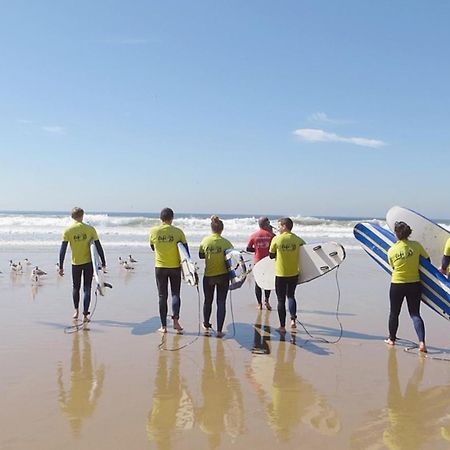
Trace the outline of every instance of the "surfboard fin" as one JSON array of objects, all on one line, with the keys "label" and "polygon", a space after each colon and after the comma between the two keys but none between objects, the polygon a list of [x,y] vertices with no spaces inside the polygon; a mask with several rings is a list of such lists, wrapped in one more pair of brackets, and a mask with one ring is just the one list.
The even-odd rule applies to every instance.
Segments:
[{"label": "surfboard fin", "polygon": [[113,287],[110,283],[106,283],[105,281],[104,286],[108,288],[112,288]]},{"label": "surfboard fin", "polygon": [[329,256],[333,257],[338,255],[338,252],[336,251],[329,253]]},{"label": "surfboard fin", "polygon": [[323,271],[329,270],[329,266],[322,266],[319,268]]},{"label": "surfboard fin", "polygon": [[314,252],[315,251],[317,251],[321,249],[322,247],[323,246],[319,245],[315,247],[313,247]]}]

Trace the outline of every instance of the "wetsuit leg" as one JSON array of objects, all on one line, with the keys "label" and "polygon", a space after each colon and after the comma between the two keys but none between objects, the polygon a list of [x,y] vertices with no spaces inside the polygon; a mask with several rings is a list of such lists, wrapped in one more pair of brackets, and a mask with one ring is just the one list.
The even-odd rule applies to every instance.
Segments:
[{"label": "wetsuit leg", "polygon": [[211,283],[210,277],[204,276],[203,279],[204,302],[203,309],[203,316],[204,320],[203,323],[206,328],[210,328],[210,318],[212,309],[212,305],[214,293],[215,285]]},{"label": "wetsuit leg", "polygon": [[262,289],[258,286],[256,282],[255,283],[255,294],[258,304],[261,305],[262,303]]},{"label": "wetsuit leg", "polygon": [[168,309],[167,305],[168,289],[168,278],[167,269],[163,268],[158,268],[158,266],[155,270],[155,275],[158,292],[159,302],[159,310],[161,323],[163,327],[167,327],[167,313]]},{"label": "wetsuit leg", "polygon": [[389,338],[393,341],[395,341],[399,323],[399,316],[401,309],[402,304],[405,294],[403,284],[397,284],[391,283],[389,292],[390,302],[389,328]]},{"label": "wetsuit leg", "polygon": [[287,291],[287,277],[280,277],[276,276],[275,281],[275,287],[278,303],[277,308],[279,317],[280,325],[281,327],[285,327],[286,315],[286,311],[285,302]]},{"label": "wetsuit leg", "polygon": [[265,301],[268,302],[270,298],[271,291],[269,290],[264,290],[265,296]]},{"label": "wetsuit leg", "polygon": [[83,278],[84,306],[83,313],[86,314],[89,312],[89,308],[91,300],[91,289],[93,274],[93,267],[91,263],[83,264]]},{"label": "wetsuit leg", "polygon": [[181,268],[172,268],[168,269],[169,273],[170,285],[171,289],[172,303],[172,319],[179,319],[179,315],[181,304],[180,294],[181,280]]},{"label": "wetsuit leg", "polygon": [[226,313],[226,301],[227,295],[229,288],[229,278],[228,274],[223,275],[217,282],[217,328],[220,333],[223,327],[224,322]]},{"label": "wetsuit leg", "polygon": [[297,305],[295,297],[295,291],[297,286],[298,276],[293,276],[295,277],[289,277],[287,283],[287,293],[288,303],[290,315],[291,320],[295,320],[297,317]]},{"label": "wetsuit leg", "polygon": [[408,310],[414,326],[417,335],[420,342],[425,342],[425,329],[423,320],[420,314],[421,288],[419,281],[418,283],[408,283],[405,287],[407,288],[406,295]]},{"label": "wetsuit leg", "polygon": [[78,309],[79,306],[80,296],[81,281],[82,275],[82,270],[81,266],[77,265],[72,265],[72,276],[73,288],[72,292],[73,300],[73,304],[75,309]]}]

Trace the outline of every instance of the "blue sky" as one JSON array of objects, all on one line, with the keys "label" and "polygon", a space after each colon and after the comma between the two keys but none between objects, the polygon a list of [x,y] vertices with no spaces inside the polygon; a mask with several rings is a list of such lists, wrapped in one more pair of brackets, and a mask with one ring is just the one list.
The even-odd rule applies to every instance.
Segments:
[{"label": "blue sky", "polygon": [[33,2],[16,0],[4,3],[0,16],[0,37],[2,68],[0,72],[0,209],[67,210],[77,204],[88,210],[115,211],[157,211],[168,205],[181,212],[254,213],[355,216],[382,216],[394,204],[409,207],[431,217],[450,218],[448,195],[450,99],[450,3],[446,1],[301,0],[277,2],[263,0],[245,1],[45,1]]}]

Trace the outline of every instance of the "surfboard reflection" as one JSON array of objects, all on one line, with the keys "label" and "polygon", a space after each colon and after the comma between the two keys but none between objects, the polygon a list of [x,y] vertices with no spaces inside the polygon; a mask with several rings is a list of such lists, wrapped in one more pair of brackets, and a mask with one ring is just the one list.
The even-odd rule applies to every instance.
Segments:
[{"label": "surfboard reflection", "polygon": [[441,441],[449,436],[448,415],[450,408],[450,385],[442,385],[425,388],[420,388],[424,378],[425,367],[428,362],[423,358],[418,358],[417,365],[409,380],[403,394],[401,387],[398,373],[397,352],[396,348],[390,348],[389,352],[387,372],[389,383],[387,395],[387,408],[372,414],[373,418],[352,436],[352,449],[385,448],[396,450],[405,449],[412,450],[424,448],[425,444],[434,441]]},{"label": "surfboard reflection", "polygon": [[68,417],[72,431],[75,436],[80,436],[83,419],[90,417],[95,410],[97,402],[102,392],[105,374],[105,369],[102,364],[96,369],[92,362],[92,356],[90,340],[88,331],[84,330],[73,334],[72,353],[70,371],[70,384],[67,390],[64,385],[64,374],[63,367],[59,366],[57,370],[57,379],[59,391],[59,402],[62,412]]},{"label": "surfboard reflection", "polygon": [[[196,418],[200,428],[207,436],[209,448],[214,449],[220,447],[223,434],[226,433],[233,441],[244,432],[244,411],[243,398],[239,382],[233,370],[226,357],[224,346],[224,342],[220,339],[204,338],[203,343],[203,364],[201,388],[203,400],[202,405],[196,410]],[[211,340],[215,340],[216,352],[215,358],[213,358],[211,347]]]},{"label": "surfboard reflection", "polygon": [[[165,450],[169,450],[172,445],[172,441],[176,436],[175,432],[192,429],[194,422],[194,408],[192,398],[188,390],[185,380],[181,377],[180,368],[180,359],[181,355],[180,351],[170,352],[160,351],[158,355],[158,362],[153,397],[152,408],[149,413],[147,424],[147,434],[149,440],[156,443],[158,449]],[[181,336],[175,335],[171,344],[175,348],[179,347]]]}]

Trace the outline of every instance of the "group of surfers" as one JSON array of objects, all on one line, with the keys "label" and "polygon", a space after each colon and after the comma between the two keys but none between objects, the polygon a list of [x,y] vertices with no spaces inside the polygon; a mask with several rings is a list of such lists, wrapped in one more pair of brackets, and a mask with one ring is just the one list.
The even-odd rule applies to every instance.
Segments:
[{"label": "group of surfers", "polygon": [[[305,244],[304,240],[292,232],[293,221],[288,217],[278,219],[278,236],[274,231],[267,216],[258,220],[259,230],[250,236],[246,251],[254,253],[254,263],[268,256],[275,260],[275,288],[280,326],[277,330],[282,334],[286,333],[286,298],[290,316],[290,326],[294,331],[297,326],[297,306],[295,295],[301,263],[299,256],[300,247]],[[390,336],[384,341],[390,345],[395,345],[401,307],[406,297],[409,313],[419,340],[419,351],[426,352],[424,323],[420,313],[421,288],[419,274],[420,256],[430,259],[420,242],[409,240],[412,229],[404,222],[396,222],[394,231],[398,241],[388,250],[388,259],[393,270],[389,294],[390,310],[388,326]],[[168,302],[169,286],[171,291],[173,328],[179,333],[184,332],[180,322],[180,309],[181,265],[178,247],[179,241],[189,250],[184,231],[173,225],[174,213],[171,208],[163,208],[160,214],[161,223],[150,230],[149,243],[155,254],[155,275],[159,301],[159,311],[161,323],[160,332],[167,333]],[[199,258],[205,260],[205,268],[202,282],[204,295],[203,312],[203,328],[208,335],[212,330],[211,317],[213,300],[216,293],[217,311],[217,337],[224,337],[223,327],[226,311],[226,299],[229,287],[229,276],[225,261],[225,250],[233,248],[232,243],[223,237],[224,223],[217,215],[211,217],[211,234],[202,240],[199,249]],[[74,223],[64,231],[59,258],[59,275],[64,276],[64,261],[67,248],[70,244],[72,255],[72,267],[74,320],[79,318],[80,288],[83,279],[83,321],[89,321],[89,311],[93,270],[89,245],[94,241],[104,269],[106,266],[106,259],[95,228],[83,222],[84,210],[76,206],[71,213]],[[450,262],[450,238],[445,247],[440,271],[446,275]],[[263,292],[255,281],[255,293],[259,309],[263,308]],[[264,306],[271,311],[270,291],[264,290]]]}]

